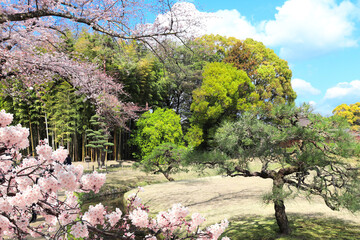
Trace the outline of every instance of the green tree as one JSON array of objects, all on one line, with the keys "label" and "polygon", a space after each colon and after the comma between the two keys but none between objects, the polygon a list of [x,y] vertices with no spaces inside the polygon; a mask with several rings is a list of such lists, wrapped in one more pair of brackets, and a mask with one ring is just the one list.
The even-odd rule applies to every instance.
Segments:
[{"label": "green tree", "polygon": [[266,47],[263,43],[251,39],[247,39],[244,41],[240,41],[230,48],[224,61],[228,63],[232,63],[240,70],[246,71],[253,84],[255,85],[255,90],[258,95],[264,109],[270,110],[274,104],[292,103],[296,98],[296,93],[292,90],[291,81],[292,73],[286,61],[278,57],[273,50]]},{"label": "green tree", "polygon": [[142,171],[146,172],[150,172],[154,174],[163,174],[168,181],[175,181],[169,174],[174,174],[181,171],[187,171],[182,166],[182,160],[185,153],[187,149],[183,146],[179,146],[173,143],[164,143],[152,149],[151,153],[146,156],[141,162],[134,165],[136,167],[140,167]]},{"label": "green tree", "polygon": [[202,57],[201,58],[206,61],[209,62],[220,62],[224,60],[228,54],[228,51],[235,45],[239,42],[241,42],[241,41],[233,37],[226,37],[219,35],[215,35],[211,34],[209,35],[205,35],[199,38],[195,39],[194,44],[198,50],[197,50]]},{"label": "green tree", "polygon": [[[326,118],[310,112],[307,107],[296,108],[292,106],[281,106],[274,109],[270,118],[266,121],[259,119],[258,115],[248,113],[241,115],[236,122],[225,122],[217,131],[215,137],[215,149],[219,154],[208,155],[205,160],[213,166],[219,166],[228,176],[260,177],[266,179],[271,179],[273,183],[272,191],[264,197],[266,201],[274,203],[275,215],[281,233],[288,234],[290,230],[285,209],[284,201],[289,195],[302,193],[322,196],[327,206],[334,210],[344,207],[354,211],[360,209],[359,169],[351,158],[359,153],[358,146],[352,137],[346,130],[348,124],[339,117]],[[258,168],[250,168],[249,163],[258,163]]]},{"label": "green tree", "polygon": [[106,130],[106,125],[103,121],[104,119],[97,115],[95,115],[91,117],[90,122],[91,128],[87,129],[86,131],[89,142],[86,146],[87,147],[93,149],[94,157],[94,158],[98,163],[99,168],[105,165],[105,158],[106,153],[111,153],[112,151],[108,148],[115,145],[107,140],[109,139],[109,135]]},{"label": "green tree", "polygon": [[[141,106],[148,104],[151,106],[161,106],[162,98],[164,92],[162,88],[163,78],[163,70],[159,60],[141,43],[134,41],[125,42],[121,40],[117,41],[109,36],[96,33],[90,33],[83,29],[79,37],[70,42],[67,48],[71,48],[73,42],[74,51],[73,55],[88,59],[97,64],[108,74],[118,81],[124,84],[124,90],[129,95],[123,96],[128,101],[133,102]],[[74,36],[69,36],[70,39],[75,38]]]},{"label": "green tree", "polygon": [[190,116],[190,108],[192,101],[192,93],[196,88],[200,87],[203,79],[202,73],[205,65],[210,62],[221,62],[224,57],[227,50],[231,46],[238,40],[234,38],[228,38],[217,35],[205,35],[194,40],[187,41],[185,44],[181,44],[171,41],[166,42],[166,48],[162,47],[158,49],[158,53],[162,59],[163,64],[166,70],[165,74],[166,78],[164,80],[166,91],[163,98],[163,102],[166,107],[174,109],[176,113],[181,115],[182,119],[187,120]]},{"label": "green tree", "polygon": [[[256,104],[259,96],[253,91],[254,87],[247,75],[245,71],[238,70],[230,64],[218,62],[206,64],[203,74],[204,79],[201,87],[193,91],[193,101],[191,105],[192,115],[191,122],[194,128],[197,126],[203,130],[204,139],[207,140],[212,137],[219,123],[225,119],[235,119],[239,113],[252,109]],[[196,132],[197,137],[201,135],[198,130],[193,129],[189,130],[189,134],[193,134]],[[196,142],[200,142],[199,138]]]},{"label": "green tree", "polygon": [[35,156],[35,149],[40,139],[40,128],[42,109],[41,104],[38,99],[36,95],[36,91],[32,88],[28,88],[20,81],[16,79],[12,83],[11,88],[13,92],[12,96],[6,95],[3,104],[5,108],[11,110],[14,114],[14,122],[18,123],[29,128],[30,136],[30,146],[28,149],[28,154],[32,153],[33,156]]},{"label": "green tree", "polygon": [[183,145],[183,134],[180,121],[180,116],[176,114],[174,110],[170,109],[164,109],[158,108],[152,113],[149,111],[144,113],[139,119],[136,123],[137,128],[134,135],[133,142],[139,149],[140,153],[133,154],[138,158],[142,159],[149,155],[153,150],[156,147],[164,143],[171,143],[179,145]]},{"label": "green tree", "polygon": [[333,114],[340,116],[345,118],[351,126],[351,129],[355,131],[359,131],[360,129],[360,102],[359,102],[352,104],[348,105],[346,104],[342,104],[338,106],[333,110]]}]

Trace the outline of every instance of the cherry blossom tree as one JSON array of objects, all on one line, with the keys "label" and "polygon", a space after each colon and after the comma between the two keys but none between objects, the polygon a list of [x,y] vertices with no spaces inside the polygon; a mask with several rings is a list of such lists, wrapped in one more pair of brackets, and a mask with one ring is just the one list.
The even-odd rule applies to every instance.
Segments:
[{"label": "cherry blossom tree", "polygon": [[[70,80],[71,84],[81,93],[94,100],[99,114],[109,114],[109,119],[123,126],[127,119],[135,117],[136,106],[131,103],[125,103],[119,100],[119,95],[124,95],[123,85],[115,82],[95,65],[78,60],[74,56],[70,57],[60,46],[68,29],[87,26],[93,30],[123,40],[136,40],[141,41],[150,47],[155,43],[160,43],[164,36],[183,37],[194,23],[194,19],[189,17],[190,12],[180,4],[174,4],[169,1],[158,0],[151,3],[141,0],[92,0],[88,1],[78,0],[67,0],[63,1],[53,0],[0,0],[0,78],[3,84],[8,87],[10,93],[12,79],[21,79],[29,87],[49,81],[56,75]],[[158,16],[153,24],[145,23],[149,14],[158,14],[163,13]]]},{"label": "cherry blossom tree", "polygon": [[[69,151],[61,147],[55,151],[43,140],[36,149],[38,158],[23,158],[19,152],[29,145],[29,130],[20,126],[9,126],[13,119],[13,115],[1,110],[0,115],[0,239],[5,236],[15,239],[22,239],[29,235],[35,237],[40,236],[46,239],[67,239],[71,236],[76,238],[95,239],[109,237],[113,239],[133,239],[140,234],[144,234],[144,239],[150,239],[155,240],[157,236],[161,234],[167,239],[196,239],[209,240],[218,239],[228,225],[226,220],[202,230],[198,227],[206,220],[200,214],[194,213],[189,221],[185,219],[189,213],[188,209],[176,203],[171,209],[165,212],[161,212],[153,219],[148,216],[148,207],[142,205],[136,194],[130,197],[127,212],[123,213],[118,209],[109,213],[104,206],[100,203],[95,206],[91,206],[87,212],[81,214],[77,198],[74,192],[87,192],[92,191],[97,193],[106,180],[105,174],[94,173],[83,175],[83,166],[63,165],[63,163]],[[38,216],[44,217],[44,222],[36,225],[32,224]],[[58,196],[59,191],[65,191],[66,198],[61,200]],[[180,230],[185,230],[181,237],[177,236]]]}]

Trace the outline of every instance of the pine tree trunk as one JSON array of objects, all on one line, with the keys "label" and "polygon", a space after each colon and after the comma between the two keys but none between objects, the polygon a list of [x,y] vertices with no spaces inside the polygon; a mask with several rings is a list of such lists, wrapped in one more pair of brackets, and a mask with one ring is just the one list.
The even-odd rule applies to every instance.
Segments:
[{"label": "pine tree trunk", "polygon": [[278,201],[274,201],[275,215],[277,223],[280,229],[280,233],[282,234],[286,234],[286,235],[290,234],[290,231],[288,219],[286,214],[285,209],[284,201],[282,200],[276,200]]},{"label": "pine tree trunk", "polygon": [[166,172],[162,172],[164,176],[165,176],[167,180],[171,182],[172,181],[174,181],[174,179],[168,175],[170,174]]},{"label": "pine tree trunk", "polygon": [[281,194],[279,194],[282,190],[284,183],[281,177],[278,179],[274,179],[273,184],[273,194],[277,196],[275,200],[274,201],[275,217],[280,230],[280,233],[286,235],[290,234],[290,231],[288,219],[285,210],[284,200],[279,196]]}]

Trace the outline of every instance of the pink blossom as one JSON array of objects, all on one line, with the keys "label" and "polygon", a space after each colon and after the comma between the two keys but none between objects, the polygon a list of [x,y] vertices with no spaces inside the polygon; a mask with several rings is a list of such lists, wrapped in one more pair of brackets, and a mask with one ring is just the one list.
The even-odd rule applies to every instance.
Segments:
[{"label": "pink blossom", "polygon": [[71,172],[62,171],[57,175],[60,186],[64,189],[70,191],[74,191],[77,189],[78,183],[76,182],[76,178],[75,174]]},{"label": "pink blossom", "polygon": [[51,161],[52,152],[52,148],[48,145],[41,145],[36,147],[36,151],[40,158],[43,158],[41,159],[45,160]]},{"label": "pink blossom", "polygon": [[13,114],[7,113],[6,114],[5,110],[1,110],[0,113],[0,127],[4,127],[8,125],[12,122],[13,118]]},{"label": "pink blossom", "polygon": [[28,186],[26,190],[23,193],[23,197],[26,201],[26,205],[29,206],[30,206],[34,203],[35,203],[40,199],[42,198],[41,190],[39,185],[34,185],[32,186]]},{"label": "pink blossom", "polygon": [[55,192],[59,190],[61,186],[58,181],[53,177],[44,177],[39,179],[38,182],[44,192],[49,192],[47,193],[54,192]]},{"label": "pink blossom", "polygon": [[120,209],[119,208],[115,208],[117,209],[113,212],[107,215],[106,216],[109,221],[111,227],[115,226],[120,219],[121,219],[122,213]]},{"label": "pink blossom", "polygon": [[207,228],[207,231],[211,233],[211,240],[215,240],[219,238],[219,237],[225,230],[228,226],[228,222],[225,218],[220,224],[215,224]]},{"label": "pink blossom", "polygon": [[10,224],[9,220],[5,217],[1,215],[0,216],[0,238],[3,234],[3,233],[9,229]]},{"label": "pink blossom", "polygon": [[140,208],[135,208],[129,215],[129,219],[133,222],[131,223],[138,227],[143,228],[147,227],[149,224],[148,213],[144,210]]},{"label": "pink blossom", "polygon": [[83,224],[79,222],[76,223],[76,224],[72,226],[71,230],[71,234],[76,238],[84,238],[88,237],[89,233],[86,225]]},{"label": "pink blossom", "polygon": [[62,225],[66,225],[76,220],[77,218],[77,213],[75,212],[68,211],[64,211],[60,213],[59,220]]},{"label": "pink blossom", "polygon": [[101,186],[105,183],[106,179],[106,175],[104,174],[98,174],[96,171],[91,174],[89,174],[82,176],[81,181],[82,184],[84,189],[92,190],[96,193],[100,190]]},{"label": "pink blossom", "polygon": [[52,153],[52,159],[61,163],[63,163],[68,154],[68,150],[64,149],[64,147],[60,146],[57,150]]},{"label": "pink blossom", "polygon": [[192,219],[190,223],[189,231],[193,231],[205,221],[205,218],[203,217],[198,213],[193,213],[191,219]]},{"label": "pink blossom", "polygon": [[92,225],[96,225],[99,224],[103,225],[104,223],[105,207],[100,203],[95,206],[95,207],[91,205],[89,208],[89,210],[84,214],[83,219],[83,220],[88,222]]},{"label": "pink blossom", "polygon": [[0,198],[0,212],[4,212],[8,214],[12,211],[12,207],[8,200],[3,198]]}]

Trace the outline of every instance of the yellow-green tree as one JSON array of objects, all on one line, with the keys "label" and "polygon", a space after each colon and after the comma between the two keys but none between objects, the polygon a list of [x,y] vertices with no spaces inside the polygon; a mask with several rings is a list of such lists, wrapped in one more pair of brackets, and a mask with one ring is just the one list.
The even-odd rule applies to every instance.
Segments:
[{"label": "yellow-green tree", "polygon": [[359,102],[352,104],[348,105],[346,104],[342,104],[338,106],[333,110],[333,114],[338,115],[343,117],[348,121],[351,126],[351,129],[355,131],[359,131],[360,129],[360,102]]},{"label": "yellow-green tree", "polygon": [[135,157],[142,159],[146,157],[158,146],[164,143],[172,143],[178,145],[183,145],[183,134],[181,126],[181,121],[180,116],[176,114],[174,110],[170,109],[165,109],[159,108],[152,112],[148,111],[141,115],[141,116],[136,123],[137,128],[134,134],[133,144],[137,146],[140,152],[134,154]]},{"label": "yellow-green tree", "polygon": [[224,62],[231,63],[240,70],[244,70],[255,86],[255,90],[258,95],[262,105],[265,109],[270,110],[274,104],[292,103],[296,99],[296,94],[292,88],[291,83],[292,72],[285,60],[279,58],[272,49],[267,48],[263,43],[251,39],[247,39],[244,41],[237,41],[227,53]]},{"label": "yellow-green tree", "polygon": [[[193,102],[191,105],[192,117],[191,119],[192,127],[188,132],[188,134],[195,135],[199,137],[204,137],[205,140],[211,138],[218,124],[225,119],[235,119],[239,113],[252,109],[258,102],[258,94],[254,92],[254,86],[245,72],[237,69],[230,64],[219,62],[216,62],[205,65],[203,73],[203,81],[202,86],[193,91]],[[192,139],[193,142],[198,144],[202,140],[196,139],[197,140]],[[204,131],[203,134],[199,133],[199,127]],[[187,136],[187,140],[193,137]]]}]

